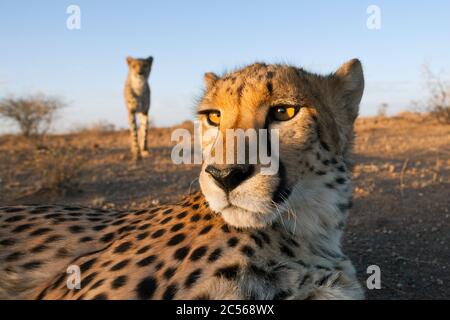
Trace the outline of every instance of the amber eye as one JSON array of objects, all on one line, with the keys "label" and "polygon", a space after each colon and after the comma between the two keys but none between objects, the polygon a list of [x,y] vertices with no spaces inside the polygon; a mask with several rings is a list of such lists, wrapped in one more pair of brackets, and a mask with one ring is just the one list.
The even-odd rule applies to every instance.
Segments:
[{"label": "amber eye", "polygon": [[291,119],[296,115],[300,108],[299,106],[275,106],[270,109],[270,118],[276,121],[286,121]]},{"label": "amber eye", "polygon": [[220,123],[220,118],[221,116],[220,111],[211,111],[206,114],[208,123],[213,126],[218,126]]}]

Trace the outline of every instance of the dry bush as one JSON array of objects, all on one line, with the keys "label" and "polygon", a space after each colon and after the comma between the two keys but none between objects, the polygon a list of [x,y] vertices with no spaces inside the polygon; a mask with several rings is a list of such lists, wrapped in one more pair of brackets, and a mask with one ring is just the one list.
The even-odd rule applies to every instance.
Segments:
[{"label": "dry bush", "polygon": [[76,133],[74,134],[81,133],[108,133],[115,132],[117,129],[115,125],[114,124],[107,121],[101,120],[103,121],[98,121],[88,125],[78,125],[74,127],[71,131],[71,133]]},{"label": "dry bush", "polygon": [[91,125],[89,129],[96,132],[103,133],[108,133],[113,132],[116,130],[116,126],[112,123],[105,121],[99,121]]},{"label": "dry bush", "polygon": [[426,109],[439,121],[443,123],[450,123],[450,84],[447,80],[446,82],[443,77],[432,72],[429,65],[424,65],[423,70],[423,74],[425,78],[425,82],[429,93],[428,101],[426,103]]},{"label": "dry bush", "polygon": [[149,118],[148,122],[149,120],[148,128],[154,128],[158,127],[156,125],[156,121],[154,117],[149,117]]},{"label": "dry bush", "polygon": [[40,189],[52,194],[60,194],[64,195],[78,190],[79,186],[79,178],[85,161],[77,148],[69,146],[51,148],[44,151],[36,152],[35,165],[36,174],[40,176]]},{"label": "dry bush", "polygon": [[377,112],[377,116],[382,117],[386,117],[387,115],[388,105],[387,103],[383,103],[379,105],[378,108]]},{"label": "dry bush", "polygon": [[63,101],[55,97],[49,97],[42,94],[36,94],[23,97],[11,97],[5,98],[0,101],[0,116],[15,123],[19,128],[23,136],[28,138],[33,137],[39,137],[47,133],[53,123],[57,114],[65,105]]}]

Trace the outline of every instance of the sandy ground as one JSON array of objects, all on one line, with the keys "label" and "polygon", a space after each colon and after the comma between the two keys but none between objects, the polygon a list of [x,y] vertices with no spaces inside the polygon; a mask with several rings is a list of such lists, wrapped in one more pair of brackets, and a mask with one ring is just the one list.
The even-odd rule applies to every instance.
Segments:
[{"label": "sandy ground", "polygon": [[[411,114],[404,114],[393,118],[367,118],[359,119],[356,126],[357,136],[355,152],[356,165],[354,169],[354,205],[346,230],[344,241],[345,252],[351,257],[357,268],[360,279],[365,283],[367,266],[376,265],[381,268],[382,289],[367,291],[369,299],[450,299],[450,126],[440,124],[427,117]],[[103,132],[94,130],[73,134],[48,137],[42,148],[31,145],[17,136],[0,136],[0,205],[20,203],[72,203],[105,208],[139,208],[179,199],[183,194],[199,188],[197,178],[200,167],[192,165],[176,165],[172,163],[170,134],[174,128],[155,128],[150,131],[151,156],[137,164],[131,162],[128,150],[128,132]],[[49,160],[48,150],[62,149]],[[185,123],[181,127],[189,128],[191,124]]]}]

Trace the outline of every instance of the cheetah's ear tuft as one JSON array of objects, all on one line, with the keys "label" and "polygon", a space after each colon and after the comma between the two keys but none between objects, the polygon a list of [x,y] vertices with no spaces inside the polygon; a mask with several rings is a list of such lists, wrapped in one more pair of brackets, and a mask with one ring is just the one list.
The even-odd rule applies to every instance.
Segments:
[{"label": "cheetah's ear tuft", "polygon": [[341,66],[332,76],[336,92],[344,101],[344,107],[348,113],[348,115],[353,122],[358,114],[359,106],[364,90],[364,80],[363,69],[361,63],[358,59],[352,59]]},{"label": "cheetah's ear tuft", "polygon": [[205,85],[207,89],[210,89],[215,83],[219,78],[215,73],[209,72],[207,73],[205,73],[204,78]]},{"label": "cheetah's ear tuft", "polygon": [[127,56],[126,59],[128,65],[132,64],[130,63],[134,61],[134,58],[130,57],[132,56]]}]

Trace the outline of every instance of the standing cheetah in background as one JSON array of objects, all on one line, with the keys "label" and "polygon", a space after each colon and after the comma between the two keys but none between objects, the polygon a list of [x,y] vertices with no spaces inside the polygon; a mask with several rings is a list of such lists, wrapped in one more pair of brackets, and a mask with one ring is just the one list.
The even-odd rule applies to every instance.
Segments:
[{"label": "standing cheetah in background", "polygon": [[[341,251],[341,236],[351,202],[351,152],[353,141],[353,123],[357,116],[364,85],[362,68],[359,60],[350,60],[331,75],[320,76],[292,66],[257,63],[220,77],[210,73],[205,74],[206,91],[198,106],[198,114],[204,128],[221,131],[231,128],[278,128],[280,141],[279,169],[276,175],[262,175],[260,164],[221,165],[205,161],[200,172],[201,191],[189,196],[177,204],[160,206],[142,210],[118,212],[67,206],[17,206],[0,208],[0,298],[19,299],[359,299],[365,296],[357,279],[353,265]],[[81,289],[68,289],[66,269],[70,265],[80,266],[81,274]]]},{"label": "standing cheetah in background", "polygon": [[[131,149],[134,160],[139,158],[149,156],[147,144],[148,120],[148,114],[150,106],[150,88],[148,83],[148,79],[150,74],[153,61],[153,57],[149,57],[146,59],[135,59],[131,57],[127,57],[127,60],[129,71],[125,86],[125,99],[128,110],[128,114],[130,129]],[[139,134],[138,131],[136,121],[136,115],[138,116],[139,124]]]}]

